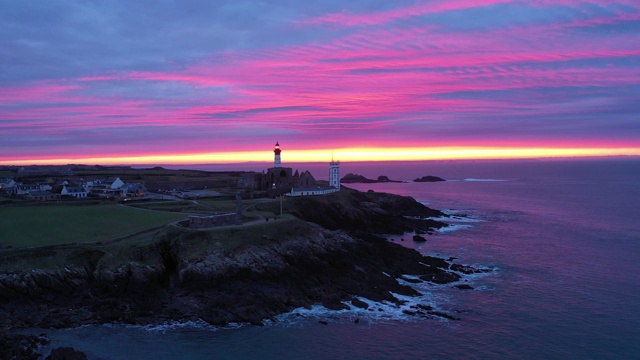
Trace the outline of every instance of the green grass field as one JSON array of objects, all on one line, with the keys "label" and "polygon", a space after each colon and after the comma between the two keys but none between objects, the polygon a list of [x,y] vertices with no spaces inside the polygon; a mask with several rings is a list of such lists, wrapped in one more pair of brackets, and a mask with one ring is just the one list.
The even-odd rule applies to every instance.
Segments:
[{"label": "green grass field", "polygon": [[103,241],[114,239],[125,236],[174,221],[185,219],[185,214],[150,211],[112,204],[107,205],[60,205],[38,206],[10,206],[0,207],[0,243],[16,247],[32,247],[70,243],[79,243]]},{"label": "green grass field", "polygon": [[207,213],[212,211],[206,206],[201,205],[187,201],[155,201],[157,202],[137,203],[133,203],[129,205],[129,206],[141,209],[154,210],[158,211],[171,212],[196,213]]}]

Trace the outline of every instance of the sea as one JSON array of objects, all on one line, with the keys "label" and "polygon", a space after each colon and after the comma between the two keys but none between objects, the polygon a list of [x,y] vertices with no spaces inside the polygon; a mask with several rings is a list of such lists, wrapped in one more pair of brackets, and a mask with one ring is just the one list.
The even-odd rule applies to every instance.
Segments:
[{"label": "sea", "polygon": [[[49,347],[70,346],[87,354],[90,359],[478,359],[640,359],[640,158],[595,159],[391,162],[341,163],[341,174],[356,173],[372,178],[384,175],[401,183],[347,184],[352,188],[412,196],[420,202],[450,214],[443,220],[451,225],[428,237],[426,243],[414,243],[410,234],[389,236],[389,241],[414,248],[424,254],[456,258],[454,262],[491,270],[486,273],[467,276],[460,281],[473,289],[461,290],[451,285],[417,285],[422,297],[402,299],[408,302],[401,306],[371,303],[369,309],[330,311],[320,307],[296,310],[262,326],[235,325],[221,328],[195,322],[148,327],[119,325],[95,326],[56,330],[41,330],[53,341]],[[437,316],[424,318],[402,312],[418,303],[429,305],[460,320],[451,320]],[[207,170],[262,170],[270,165],[253,163],[235,165],[203,165],[190,167]],[[300,171],[309,170],[320,179],[328,179],[328,164],[294,164]],[[442,176],[446,182],[420,183],[410,181],[426,175]]]}]

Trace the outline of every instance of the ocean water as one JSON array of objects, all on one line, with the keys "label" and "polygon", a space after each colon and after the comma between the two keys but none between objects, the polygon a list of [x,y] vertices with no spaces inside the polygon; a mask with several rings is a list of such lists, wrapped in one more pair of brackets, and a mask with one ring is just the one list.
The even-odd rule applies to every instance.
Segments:
[{"label": "ocean water", "polygon": [[[407,195],[453,215],[447,220],[452,225],[429,237],[427,243],[415,244],[408,235],[390,237],[390,241],[415,248],[425,254],[458,258],[455,262],[493,269],[490,273],[466,277],[463,281],[472,286],[474,290],[460,290],[450,285],[421,285],[422,298],[406,300],[430,305],[461,318],[457,321],[440,318],[415,318],[388,304],[371,304],[372,311],[360,310],[333,312],[318,308],[296,311],[262,327],[246,326],[214,328],[199,324],[176,324],[151,328],[116,325],[45,331],[52,340],[52,346],[72,346],[87,353],[91,359],[435,359],[640,359],[640,159],[596,160],[432,162],[342,164],[341,173],[355,172],[370,177],[386,175],[393,179],[408,180],[426,175],[440,176],[450,181],[434,183],[349,184],[354,188]],[[307,168],[322,180],[323,165],[307,164]]]}]

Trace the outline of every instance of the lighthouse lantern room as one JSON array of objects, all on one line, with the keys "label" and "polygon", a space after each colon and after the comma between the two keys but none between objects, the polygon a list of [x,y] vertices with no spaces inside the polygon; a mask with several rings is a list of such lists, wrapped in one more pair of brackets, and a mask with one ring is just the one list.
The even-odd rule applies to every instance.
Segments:
[{"label": "lighthouse lantern room", "polygon": [[275,157],[274,162],[274,167],[276,168],[280,168],[281,166],[281,161],[280,152],[281,154],[280,146],[278,142],[276,142],[274,152]]}]

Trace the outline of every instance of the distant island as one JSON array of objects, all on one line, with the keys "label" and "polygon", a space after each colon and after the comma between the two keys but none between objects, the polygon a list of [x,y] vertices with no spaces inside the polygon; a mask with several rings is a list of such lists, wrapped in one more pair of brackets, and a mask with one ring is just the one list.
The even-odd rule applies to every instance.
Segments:
[{"label": "distant island", "polygon": [[417,178],[412,181],[416,182],[436,182],[447,181],[444,179],[436,176],[432,176],[430,175],[428,176],[424,176],[420,178]]},{"label": "distant island", "polygon": [[[406,181],[393,180],[389,179],[389,177],[384,175],[378,176],[378,179],[371,179],[359,174],[350,173],[341,178],[341,183],[401,183]],[[423,177],[414,179],[413,182],[434,182],[447,181],[440,177],[428,175]]]},{"label": "distant island", "polygon": [[401,183],[402,181],[395,180],[391,180],[386,176],[382,175],[375,179],[369,179],[362,175],[351,173],[349,173],[341,179],[341,183],[390,183],[388,182],[395,183]]}]

